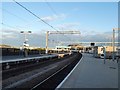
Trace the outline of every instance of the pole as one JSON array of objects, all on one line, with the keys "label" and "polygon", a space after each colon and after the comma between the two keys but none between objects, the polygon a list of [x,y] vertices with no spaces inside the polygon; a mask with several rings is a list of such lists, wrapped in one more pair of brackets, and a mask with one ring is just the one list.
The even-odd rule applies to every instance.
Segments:
[{"label": "pole", "polygon": [[26,41],[27,37],[25,32],[24,35],[25,42],[28,42]]},{"label": "pole", "polygon": [[25,31],[24,34],[25,38],[24,36],[25,40],[24,44],[25,43],[24,49],[24,53],[25,55],[23,56],[27,57],[28,53],[27,55],[27,46],[26,48],[27,40],[27,35],[26,37],[27,33]]},{"label": "pole", "polygon": [[115,56],[115,30],[113,28],[113,57],[112,58],[114,62]]},{"label": "pole", "polygon": [[46,54],[48,54],[48,37],[49,31],[47,31],[46,34]]},{"label": "pole", "polygon": [[106,52],[105,47],[103,47],[104,49],[104,63],[105,65],[106,56]]},{"label": "pole", "polygon": [[24,31],[19,32],[24,34],[24,39],[25,39],[23,44],[24,46],[24,57],[28,56],[27,47],[27,40],[28,42],[27,35],[29,33],[31,33],[31,31],[26,32]]}]

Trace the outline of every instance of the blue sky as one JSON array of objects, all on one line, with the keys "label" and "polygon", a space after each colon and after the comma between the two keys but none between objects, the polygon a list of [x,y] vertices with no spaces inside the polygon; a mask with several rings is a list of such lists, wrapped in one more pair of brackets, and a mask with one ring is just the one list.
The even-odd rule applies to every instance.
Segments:
[{"label": "blue sky", "polygon": [[[74,2],[76,3],[70,2],[51,2],[47,3],[43,2],[19,2],[34,13],[54,27],[59,30],[78,30],[81,32],[81,36],[76,38],[80,38],[76,40],[79,41],[107,41],[110,37],[112,32],[112,28],[117,27],[118,27],[118,3],[116,2]],[[2,26],[3,32],[3,43],[12,45],[19,46],[22,41],[22,36],[17,33],[22,30],[26,31],[30,30],[34,33],[29,36],[30,40],[29,43],[33,46],[39,46],[44,47],[45,45],[45,32],[48,30],[54,30],[48,26],[35,17],[19,6],[15,3],[11,2],[3,2],[2,5],[2,22],[7,25]],[[11,42],[12,40],[16,40],[16,42]],[[6,31],[12,31],[13,33],[8,32]],[[50,38],[52,38],[56,37],[54,34],[53,37]],[[11,27],[5,26],[8,25],[13,27]],[[104,37],[107,36],[107,39]],[[42,41],[40,44],[39,41]],[[72,37],[68,36],[71,38],[74,38]],[[60,38],[60,37],[61,36],[57,37]],[[36,38],[39,37],[41,38]],[[49,6],[50,4],[50,8]]]}]

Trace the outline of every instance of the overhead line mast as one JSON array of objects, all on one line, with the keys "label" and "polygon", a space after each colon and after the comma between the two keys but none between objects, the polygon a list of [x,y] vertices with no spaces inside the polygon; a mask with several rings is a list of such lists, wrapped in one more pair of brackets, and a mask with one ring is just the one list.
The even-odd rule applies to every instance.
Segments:
[{"label": "overhead line mast", "polygon": [[53,29],[57,31],[58,33],[59,31],[58,30],[48,23],[35,14],[24,6],[18,2],[14,0],[13,1],[24,9],[34,16],[39,19],[44,23],[51,27]]},{"label": "overhead line mast", "polygon": [[46,34],[46,54],[48,54],[48,38],[49,34],[80,34],[80,31],[47,31]]}]

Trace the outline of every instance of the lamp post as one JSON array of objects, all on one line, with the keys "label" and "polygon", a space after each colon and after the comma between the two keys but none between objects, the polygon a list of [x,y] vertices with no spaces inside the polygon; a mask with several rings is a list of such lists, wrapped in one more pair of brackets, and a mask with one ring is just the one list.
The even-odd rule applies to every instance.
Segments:
[{"label": "lamp post", "polygon": [[23,42],[24,50],[24,57],[27,57],[28,56],[27,47],[29,47],[29,44],[27,44],[28,40],[27,38],[27,34],[33,33],[30,31],[21,31],[20,33],[24,34],[24,44]]}]

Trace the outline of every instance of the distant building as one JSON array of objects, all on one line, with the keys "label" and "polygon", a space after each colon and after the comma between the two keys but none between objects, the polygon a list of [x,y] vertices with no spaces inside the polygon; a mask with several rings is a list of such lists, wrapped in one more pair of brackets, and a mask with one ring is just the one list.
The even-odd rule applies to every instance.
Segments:
[{"label": "distant building", "polygon": [[1,46],[0,44],[0,48],[13,48],[9,45],[2,44]]},{"label": "distant building", "polygon": [[68,51],[72,48],[69,46],[56,46],[55,49],[59,51]]},{"label": "distant building", "polygon": [[67,45],[71,47],[71,50],[81,50],[81,52],[84,48],[85,47],[79,44],[69,44],[71,45]]},{"label": "distant building", "polygon": [[61,53],[70,52],[71,47],[67,46],[57,46],[53,49],[51,49],[50,48],[49,53]]},{"label": "distant building", "polygon": [[84,50],[82,50],[86,53],[93,53],[93,48],[95,47],[91,46],[84,46]]},{"label": "distant building", "polygon": [[[104,46],[104,48],[101,46],[95,46],[94,49],[93,53],[94,51],[94,57],[103,57],[104,55],[104,49],[105,47],[106,58],[111,58],[113,53],[113,47],[111,46]],[[115,47],[115,53],[117,53],[117,47]]]}]

